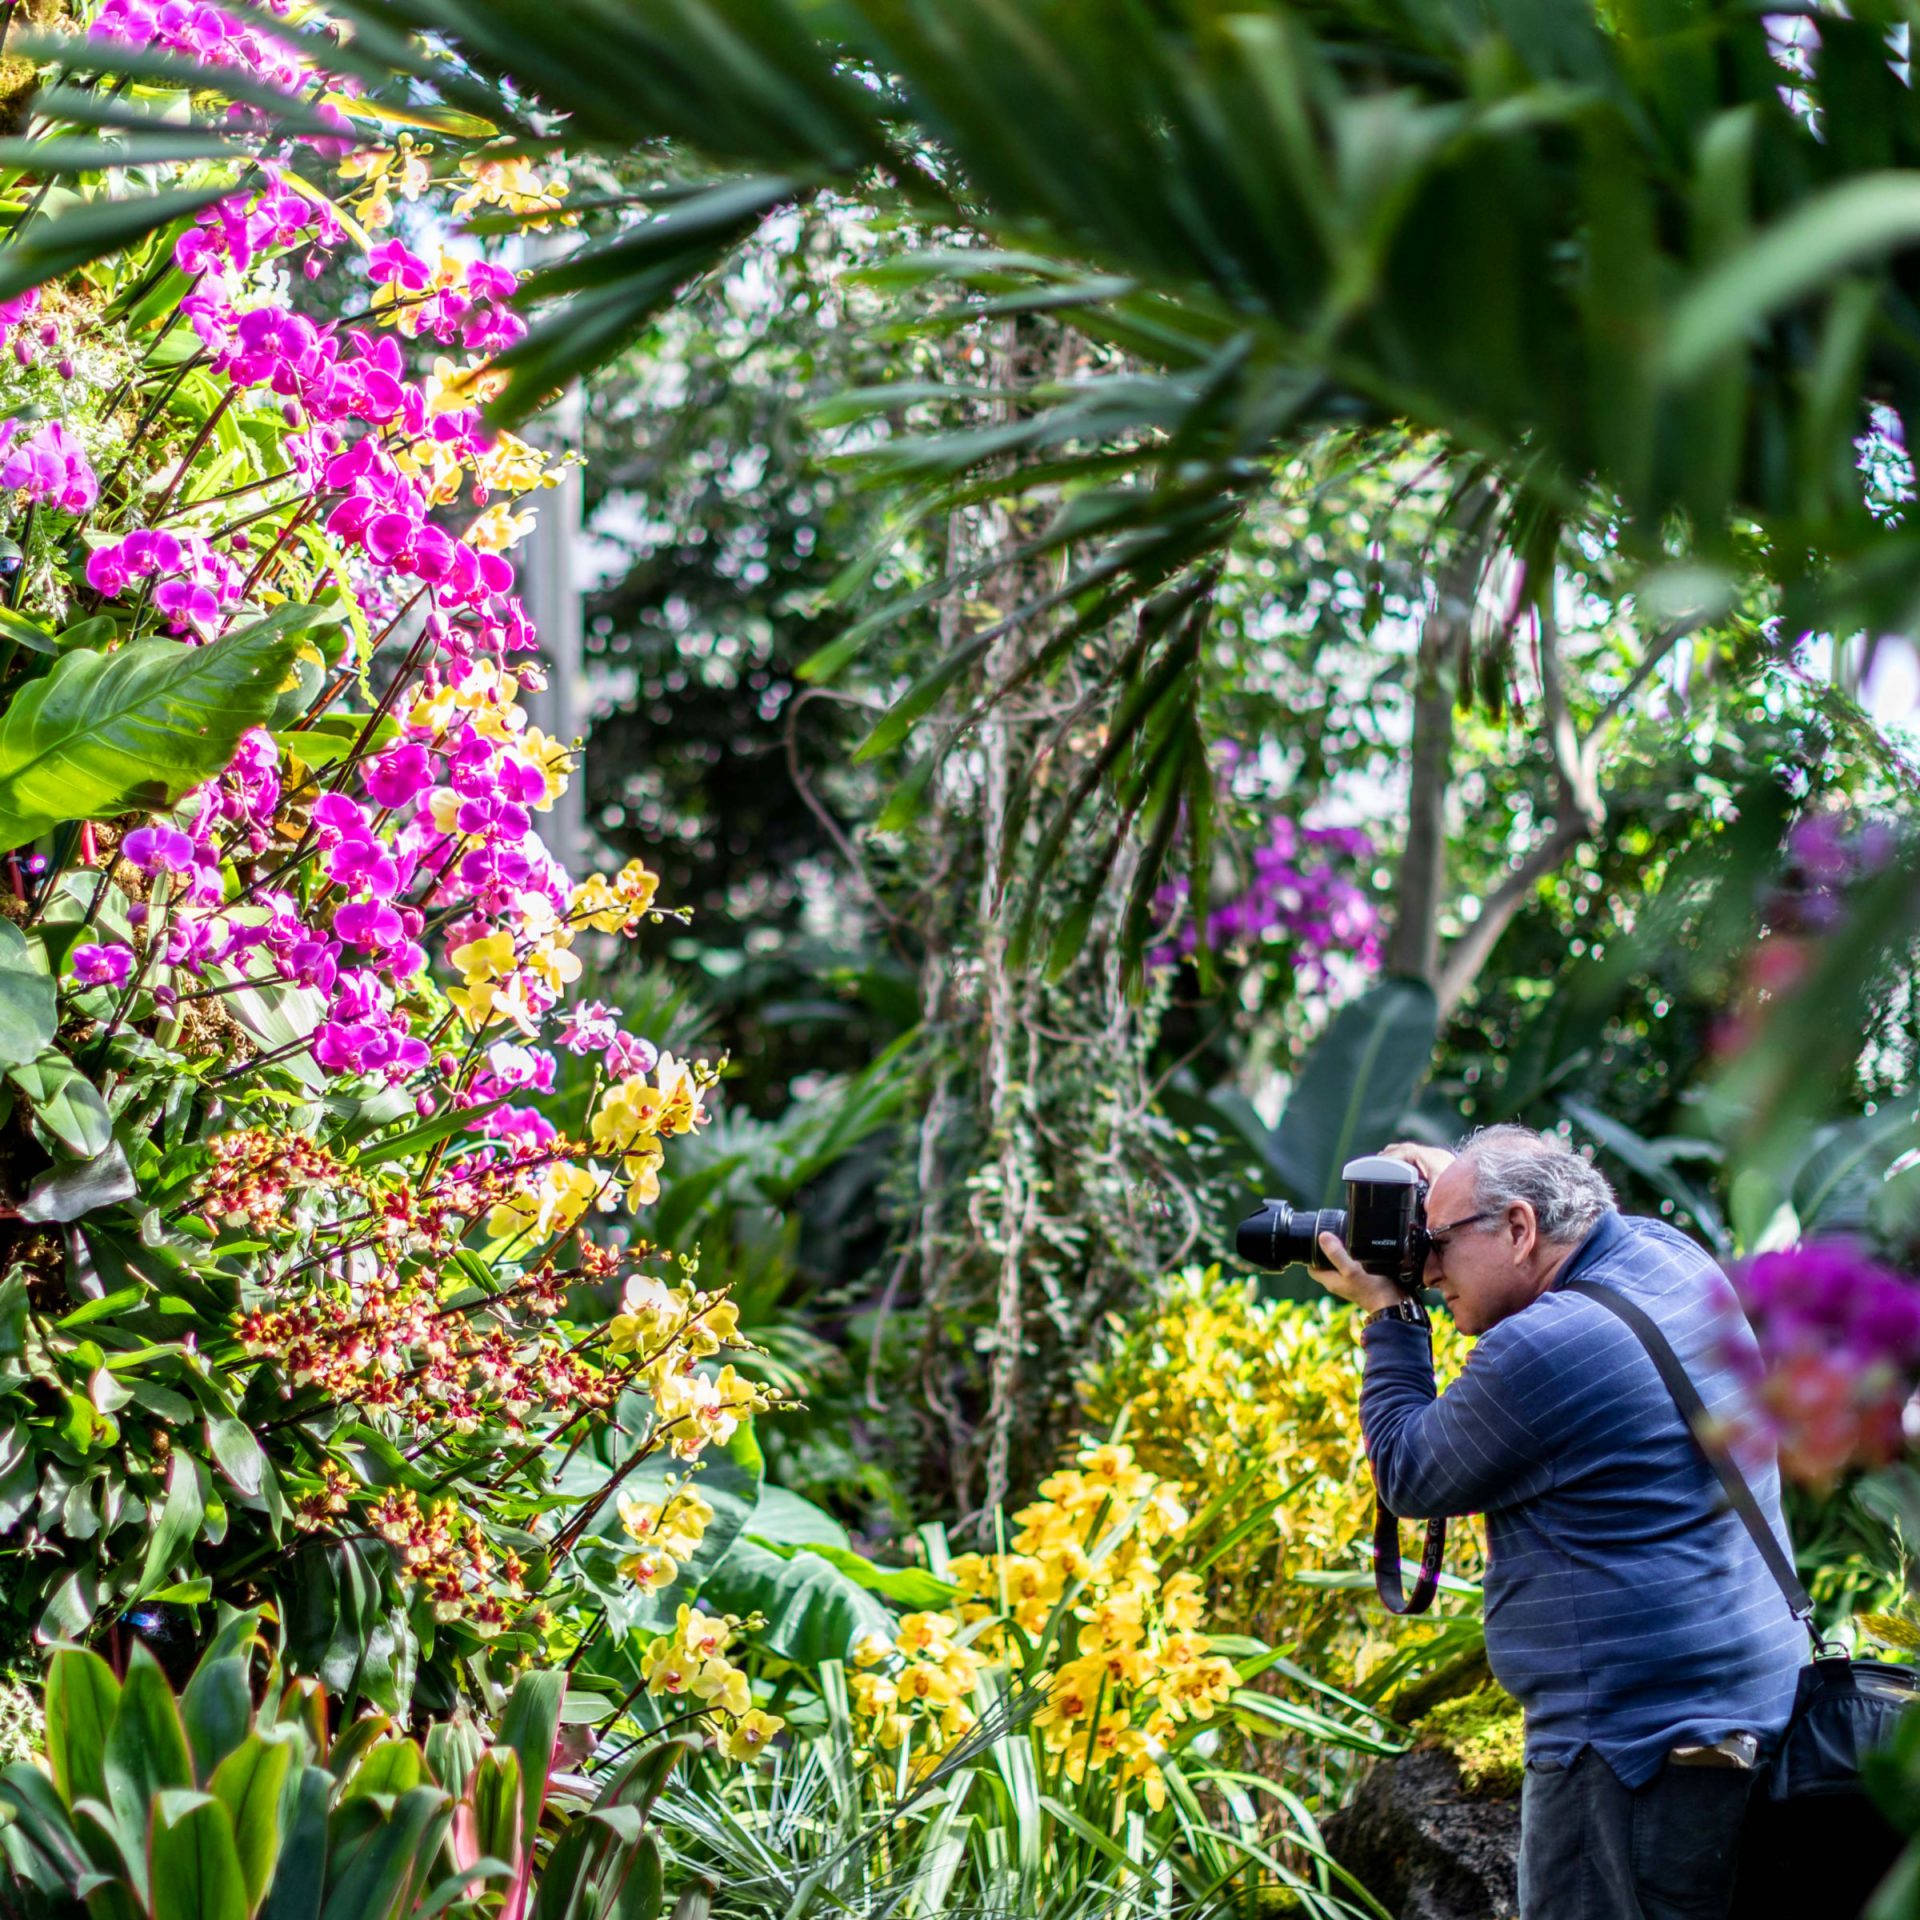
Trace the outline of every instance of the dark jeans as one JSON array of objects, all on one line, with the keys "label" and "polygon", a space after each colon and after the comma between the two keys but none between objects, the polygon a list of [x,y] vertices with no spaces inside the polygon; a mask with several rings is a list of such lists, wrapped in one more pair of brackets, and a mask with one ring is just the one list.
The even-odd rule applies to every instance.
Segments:
[{"label": "dark jeans", "polygon": [[1570,1766],[1527,1769],[1523,1786],[1519,1889],[1521,1920],[1724,1920],[1732,1896],[1740,1829],[1754,1774],[1743,1769],[1668,1766],[1640,1788],[1628,1790],[1591,1747]]}]

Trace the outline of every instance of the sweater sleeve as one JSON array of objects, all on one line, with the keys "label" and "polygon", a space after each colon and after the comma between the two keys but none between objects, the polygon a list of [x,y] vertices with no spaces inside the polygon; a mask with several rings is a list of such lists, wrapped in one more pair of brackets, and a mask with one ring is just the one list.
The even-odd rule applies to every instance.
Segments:
[{"label": "sweater sleeve", "polygon": [[1431,1338],[1426,1328],[1391,1319],[1367,1328],[1359,1415],[1379,1498],[1390,1511],[1405,1520],[1479,1513],[1534,1496],[1552,1483],[1553,1465],[1548,1446],[1526,1420],[1513,1379],[1517,1356],[1498,1328],[1478,1345],[1458,1379],[1442,1394],[1436,1394]]}]

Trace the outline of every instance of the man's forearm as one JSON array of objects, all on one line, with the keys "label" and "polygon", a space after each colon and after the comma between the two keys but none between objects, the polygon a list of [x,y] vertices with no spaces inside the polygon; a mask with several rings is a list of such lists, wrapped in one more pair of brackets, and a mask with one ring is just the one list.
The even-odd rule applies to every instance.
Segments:
[{"label": "man's forearm", "polygon": [[1393,1513],[1409,1520],[1478,1512],[1525,1496],[1551,1474],[1542,1445],[1504,1393],[1495,1367],[1473,1366],[1443,1395],[1437,1395],[1430,1334],[1426,1328],[1388,1318],[1369,1327],[1364,1334],[1365,1362],[1360,1404],[1362,1430],[1380,1499]]}]

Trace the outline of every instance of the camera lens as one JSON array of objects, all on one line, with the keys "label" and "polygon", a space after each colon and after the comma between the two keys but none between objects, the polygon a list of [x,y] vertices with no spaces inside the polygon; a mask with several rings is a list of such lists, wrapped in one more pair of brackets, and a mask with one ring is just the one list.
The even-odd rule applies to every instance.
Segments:
[{"label": "camera lens", "polygon": [[1328,1231],[1344,1239],[1347,1217],[1344,1209],[1297,1210],[1283,1200],[1268,1200],[1259,1211],[1241,1223],[1236,1234],[1236,1251],[1242,1260],[1274,1272],[1295,1264],[1323,1270],[1327,1264],[1318,1247],[1318,1235]]}]

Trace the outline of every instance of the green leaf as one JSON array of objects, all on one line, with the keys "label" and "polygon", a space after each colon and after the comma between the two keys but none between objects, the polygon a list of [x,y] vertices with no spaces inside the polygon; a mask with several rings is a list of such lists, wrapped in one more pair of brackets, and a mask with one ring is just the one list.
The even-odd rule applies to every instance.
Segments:
[{"label": "green leaf", "polygon": [[519,1856],[497,1844],[486,1849],[507,1858],[530,1856],[540,1820],[567,1682],[567,1673],[561,1667],[522,1673],[509,1698],[500,1724],[500,1741],[518,1754],[522,1788],[522,1821]]},{"label": "green leaf", "polygon": [[417,1871],[428,1866],[430,1854],[426,1841],[431,1827],[443,1828],[449,1815],[448,1797],[438,1789],[422,1786],[405,1793],[337,1876],[330,1878],[321,1920],[388,1920],[403,1910],[400,1904]]},{"label": "green leaf", "polygon": [[106,1149],[89,1160],[56,1167],[34,1179],[19,1209],[20,1218],[39,1223],[72,1222],[100,1209],[133,1198],[138,1187],[123,1149],[117,1142],[110,1142]]},{"label": "green leaf", "polygon": [[475,1842],[486,1854],[508,1860],[518,1871],[525,1861],[524,1830],[525,1780],[519,1754],[510,1747],[490,1747],[475,1770],[469,1790],[472,1805]]},{"label": "green leaf", "polygon": [[[143,1643],[135,1641],[105,1747],[103,1773],[106,1798],[132,1872],[141,1881],[153,1803],[163,1791],[192,1789],[193,1776],[190,1750],[172,1692],[159,1665]],[[144,1902],[148,1889],[140,1884],[136,1889]]]},{"label": "green leaf", "polygon": [[32,964],[26,940],[11,922],[0,922],[0,1067],[13,1068],[37,1059],[53,1038],[57,1022],[54,986],[48,974]]},{"label": "green leaf", "polygon": [[161,1515],[150,1536],[135,1598],[144,1597],[168,1581],[175,1566],[198,1538],[205,1513],[199,1478],[188,1455],[176,1451],[169,1466],[166,1497]]},{"label": "green leaf", "polygon": [[54,217],[16,228],[0,261],[0,300],[7,300],[101,258],[128,250],[154,231],[186,218],[232,194],[231,186],[216,186],[80,204]]},{"label": "green leaf", "polygon": [[158,640],[137,641],[111,655],[80,651],[63,656],[49,673],[25,686],[0,716],[0,852],[18,846],[64,820],[109,817],[136,807],[164,807],[229,762],[241,736],[267,714],[301,644],[299,631],[324,616],[315,609],[288,606],[231,635],[199,647]]},{"label": "green leaf", "polygon": [[1920,180],[1913,173],[1888,171],[1862,175],[1804,200],[1794,211],[1725,258],[1680,301],[1674,310],[1665,353],[1665,371],[1672,381],[1687,382],[1703,371],[1720,351],[1743,342],[1760,322],[1786,307],[1815,296],[1849,268],[1920,241]]},{"label": "green leaf", "polygon": [[16,1873],[21,1867],[12,1840],[19,1836],[30,1842],[47,1864],[51,1877],[68,1885],[95,1869],[73,1828],[68,1808],[52,1781],[31,1761],[17,1761],[0,1772],[0,1837],[0,1850]]},{"label": "green leaf", "polygon": [[60,1053],[48,1051],[35,1060],[9,1069],[6,1077],[23,1094],[41,1124],[76,1158],[89,1161],[101,1154],[112,1141],[112,1120],[104,1101],[88,1079]]},{"label": "green leaf", "polygon": [[0,604],[0,640],[11,641],[32,651],[56,657],[61,650],[55,635],[41,623],[9,607]]},{"label": "green leaf", "polygon": [[452,1110],[372,1145],[360,1153],[357,1164],[364,1166],[382,1164],[399,1158],[409,1158],[475,1125],[504,1103],[504,1097],[470,1108]]},{"label": "green leaf", "polygon": [[160,1795],[154,1811],[150,1842],[151,1920],[248,1920],[247,1892],[230,1820],[224,1805],[208,1794],[175,1790]]},{"label": "green leaf", "polygon": [[246,1423],[237,1417],[208,1418],[206,1425],[209,1444],[214,1460],[228,1480],[244,1495],[250,1498],[260,1495],[266,1468],[266,1456]]},{"label": "green leaf", "polygon": [[270,1739],[252,1731],[217,1765],[208,1788],[223,1805],[230,1821],[250,1912],[258,1909],[272,1880],[281,1851],[284,1792],[295,1758],[292,1742],[283,1736]]},{"label": "green leaf", "polygon": [[373,1745],[353,1772],[344,1789],[343,1798],[358,1795],[384,1795],[396,1797],[420,1785],[425,1777],[424,1760],[419,1748],[410,1740],[389,1738]]},{"label": "green leaf", "polygon": [[121,1687],[104,1659],[91,1651],[67,1647],[56,1650],[49,1665],[45,1698],[46,1748],[53,1778],[63,1800],[70,1806],[82,1798],[105,1799],[104,1757],[107,1734],[119,1702]]},{"label": "green leaf", "polygon": [[332,1782],[325,1768],[309,1765],[298,1773],[286,1822],[278,1869],[272,1876],[261,1920],[317,1920],[326,1883],[329,1850],[328,1811]]},{"label": "green leaf", "polygon": [[248,1659],[238,1654],[211,1661],[202,1658],[180,1699],[180,1709],[193,1757],[196,1780],[205,1785],[220,1765],[247,1736],[253,1713]]},{"label": "green leaf", "polygon": [[778,1656],[809,1668],[825,1660],[845,1660],[860,1636],[874,1631],[890,1639],[895,1631],[893,1616],[879,1600],[816,1552],[800,1551],[790,1560],[742,1538],[700,1589],[701,1604],[713,1611],[766,1614],[769,1623],[758,1643]]},{"label": "green leaf", "polygon": [[1274,1173],[1293,1190],[1283,1196],[1309,1208],[1343,1203],[1340,1169],[1349,1159],[1384,1147],[1429,1068],[1437,1025],[1437,1005],[1432,990],[1419,980],[1387,979],[1342,1009],[1308,1057],[1270,1142],[1267,1158]]},{"label": "green leaf", "polygon": [[765,1543],[797,1546],[818,1545],[847,1549],[852,1544],[846,1529],[825,1510],[789,1489],[764,1485],[748,1525],[751,1534]]},{"label": "green leaf", "polygon": [[808,1554],[824,1560],[858,1586],[905,1610],[938,1610],[952,1604],[956,1590],[954,1584],[917,1567],[891,1568],[880,1566],[851,1549],[816,1543],[789,1544],[765,1539],[750,1530],[746,1539],[789,1560]]}]

